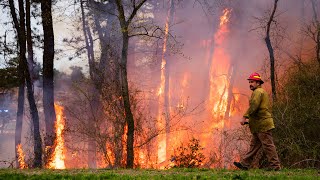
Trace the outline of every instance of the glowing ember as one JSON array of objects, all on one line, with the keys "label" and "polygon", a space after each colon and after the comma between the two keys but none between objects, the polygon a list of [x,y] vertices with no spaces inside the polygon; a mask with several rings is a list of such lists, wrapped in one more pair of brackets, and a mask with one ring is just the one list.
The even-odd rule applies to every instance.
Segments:
[{"label": "glowing ember", "polygon": [[18,144],[16,148],[17,148],[18,158],[19,165],[19,169],[25,169],[27,168],[27,164],[25,162],[25,155],[22,148],[21,144]]},{"label": "glowing ember", "polygon": [[232,10],[233,9],[229,9],[227,8],[223,10],[223,14],[220,18],[220,26],[221,26],[228,23],[229,21]]},{"label": "glowing ember", "polygon": [[55,146],[54,151],[50,160],[48,169],[49,168],[52,169],[66,169],[64,161],[65,157],[64,146],[64,141],[63,134],[65,123],[63,116],[63,107],[56,104],[55,103],[56,119],[55,125],[56,135]]}]

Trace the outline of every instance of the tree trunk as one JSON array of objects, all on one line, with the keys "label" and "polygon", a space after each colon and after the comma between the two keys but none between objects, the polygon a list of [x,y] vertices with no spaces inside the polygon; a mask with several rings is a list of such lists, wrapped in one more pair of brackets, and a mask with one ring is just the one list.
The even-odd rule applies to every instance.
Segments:
[{"label": "tree trunk", "polygon": [[18,34],[19,52],[19,65],[23,71],[24,73],[24,77],[26,81],[27,85],[27,93],[30,109],[30,113],[33,121],[33,125],[34,147],[34,152],[35,156],[34,158],[33,167],[41,168],[42,166],[42,143],[39,128],[39,118],[37,109],[33,93],[32,84],[30,78],[29,70],[27,64],[27,60],[25,55],[26,53],[26,37],[25,22],[24,3],[23,1],[19,1],[19,23],[15,12],[15,9],[13,0],[9,0],[10,9],[12,17],[13,17],[14,25],[16,29]]},{"label": "tree trunk", "polygon": [[[170,62],[171,61],[167,60],[165,62],[164,72],[165,78],[164,97],[164,102],[166,126],[166,159],[170,158],[170,154],[169,154],[171,146],[170,139],[170,97],[170,81],[169,83],[170,77]],[[163,59],[168,57],[168,53],[169,54],[167,46],[170,28],[170,26],[173,20],[175,8],[174,5],[174,1],[172,0],[170,0],[170,8],[168,12],[167,20],[166,25],[166,33],[164,39],[164,48],[166,49],[163,53]]]},{"label": "tree trunk", "polygon": [[[23,57],[25,64],[25,74],[27,89],[27,95],[29,103],[31,116],[33,120],[34,142],[34,149],[35,157],[33,165],[33,167],[41,168],[42,166],[42,141],[40,133],[40,129],[39,118],[37,107],[35,101],[33,89],[33,85],[31,79],[31,74],[29,70],[33,70],[33,54],[31,34],[30,19],[30,1],[26,0],[26,13],[27,11],[26,17],[27,33],[28,51],[28,55],[29,59],[32,64],[30,64],[31,67],[28,66],[28,62],[24,55]],[[24,27],[24,23],[22,23],[21,19],[22,13],[20,16],[20,23],[22,31],[25,31]],[[20,13],[21,11],[20,7],[21,8],[24,8],[22,3],[21,7],[19,5]]]},{"label": "tree trunk", "polygon": [[55,137],[54,124],[56,119],[56,115],[54,107],[54,80],[53,82],[54,74],[53,68],[54,66],[54,36],[52,20],[52,0],[43,0],[41,3],[41,9],[42,23],[44,35],[44,40],[43,63],[43,102],[45,119],[46,129],[45,145],[47,150],[45,157],[45,163],[48,163],[47,158],[51,157],[53,152],[53,148]]},{"label": "tree trunk", "polygon": [[[84,8],[84,2],[85,1],[81,0],[80,5],[82,17],[82,21],[83,35],[84,33],[86,47],[88,60],[89,68],[89,72],[91,80],[97,84],[95,81],[96,77],[95,63],[93,47],[93,41],[91,32],[87,22],[86,19]],[[89,138],[88,141],[88,167],[91,168],[97,168],[96,155],[96,142],[94,138]],[[96,107],[98,97],[95,96],[99,95],[97,93],[96,84],[93,88],[92,92],[94,96],[92,101],[91,103]]]},{"label": "tree trunk", "polygon": [[[25,86],[24,69],[22,63],[21,53],[19,51],[19,62],[18,69],[20,85],[19,84],[18,99],[17,118],[16,122],[15,137],[15,151],[16,157],[15,156],[17,168],[19,166],[17,150],[17,145],[22,143],[21,142],[22,124],[23,123],[24,103]],[[18,36],[18,44],[20,45],[19,37],[20,35],[20,29],[18,21],[16,14],[13,0],[9,0],[10,12],[11,15],[13,19],[15,29],[16,29]]]},{"label": "tree trunk", "polygon": [[128,29],[130,24],[132,20],[135,16],[137,12],[146,1],[147,0],[143,0],[137,5],[135,1],[132,2],[134,8],[127,21],[126,19],[125,14],[123,6],[123,2],[120,0],[116,0],[115,2],[117,6],[118,13],[119,13],[118,17],[121,28],[123,42],[122,43],[122,49],[120,66],[121,78],[121,88],[122,98],[124,106],[125,112],[125,118],[126,124],[128,128],[127,137],[127,162],[126,167],[129,168],[133,168],[134,162],[134,150],[133,146],[134,142],[134,118],[131,109],[129,94],[128,82],[127,73],[127,62],[129,38],[129,34]]},{"label": "tree trunk", "polygon": [[21,139],[23,120],[24,102],[25,95],[24,97],[25,91],[25,83],[23,71],[19,64],[18,70],[19,68],[19,76],[20,82],[18,96],[18,101],[17,116],[15,132],[15,154],[16,166],[18,169],[19,165],[18,158],[17,147],[20,143],[21,145]]},{"label": "tree trunk", "polygon": [[272,91],[272,98],[274,102],[276,99],[276,93],[275,76],[275,64],[274,51],[271,43],[270,38],[268,35],[265,39],[266,44],[269,52],[270,62],[270,75]]},{"label": "tree trunk", "polygon": [[26,0],[26,21],[27,39],[27,48],[28,56],[27,60],[28,64],[28,68],[30,73],[30,75],[32,82],[36,79],[37,75],[35,71],[34,70],[35,64],[33,54],[33,47],[32,36],[31,23],[30,14],[31,16],[30,10],[30,6],[31,2],[30,1],[32,0]]},{"label": "tree trunk", "polygon": [[127,137],[127,168],[133,168],[134,160],[134,153],[133,149],[134,137],[134,120],[131,108],[129,96],[128,80],[127,75],[127,63],[128,47],[129,39],[128,32],[123,32],[123,37],[122,54],[120,66],[121,72],[121,79],[122,95],[125,111],[125,116],[126,124],[128,128]]},{"label": "tree trunk", "polygon": [[275,76],[275,65],[274,50],[271,43],[270,38],[270,29],[272,21],[273,21],[275,12],[276,12],[278,0],[275,0],[273,10],[270,16],[269,20],[267,24],[267,28],[265,40],[267,48],[268,48],[270,59],[270,75],[272,91],[272,96],[273,102],[275,102],[277,98],[276,97],[276,93]]},{"label": "tree trunk", "polygon": [[224,118],[226,121],[229,121],[230,116],[229,116],[231,109],[232,100],[234,99],[233,93],[233,89],[234,81],[236,74],[237,65],[236,63],[238,62],[235,62],[231,64],[229,68],[228,76],[227,76],[229,84],[228,87],[228,92],[227,105],[225,113]]},{"label": "tree trunk", "polygon": [[[303,29],[305,24],[303,23],[307,22],[305,20],[305,0],[300,0],[300,4],[301,8],[300,15],[301,19],[300,20],[301,24],[300,27],[301,31]],[[299,53],[298,55],[299,59],[297,60],[301,61],[302,57],[302,53],[304,41],[304,35],[305,34],[301,33],[299,39]]]},{"label": "tree trunk", "polygon": [[82,17],[82,26],[85,39],[85,42],[87,51],[87,55],[89,67],[89,71],[90,77],[93,81],[94,79],[95,68],[94,59],[95,61],[94,57],[93,44],[93,40],[92,35],[90,29],[86,20],[86,16],[84,10],[84,2],[85,1],[81,0],[80,4]]},{"label": "tree trunk", "polygon": [[[35,157],[33,165],[33,167],[37,168],[41,168],[42,166],[42,141],[40,133],[40,128],[38,112],[37,107],[35,101],[33,90],[33,85],[31,81],[30,75],[28,71],[28,67],[26,65],[25,67],[25,71],[27,71],[26,76],[27,91],[27,95],[29,103],[31,116],[33,120],[34,141],[34,149]],[[25,57],[25,62],[27,61]]]},{"label": "tree trunk", "polygon": [[[204,86],[203,90],[204,92],[202,98],[204,100],[206,100],[209,96],[210,98],[210,79],[212,72],[211,73],[211,68],[213,61],[214,50],[215,44],[214,38],[215,30],[212,30],[210,37],[211,39],[210,44],[208,45],[210,49],[209,54],[209,56],[207,66],[205,70],[206,70],[207,76],[205,76],[204,81]],[[213,29],[215,29],[214,27]]]}]

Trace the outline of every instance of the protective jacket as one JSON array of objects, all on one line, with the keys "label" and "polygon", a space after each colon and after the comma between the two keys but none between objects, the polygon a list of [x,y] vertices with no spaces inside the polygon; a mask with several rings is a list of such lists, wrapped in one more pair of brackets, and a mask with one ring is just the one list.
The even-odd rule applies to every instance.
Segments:
[{"label": "protective jacket", "polygon": [[244,117],[249,119],[249,124],[250,130],[252,133],[265,132],[267,131],[275,128],[272,116],[269,110],[269,98],[267,92],[259,86],[253,91],[249,103],[249,107],[245,114],[244,113]]}]

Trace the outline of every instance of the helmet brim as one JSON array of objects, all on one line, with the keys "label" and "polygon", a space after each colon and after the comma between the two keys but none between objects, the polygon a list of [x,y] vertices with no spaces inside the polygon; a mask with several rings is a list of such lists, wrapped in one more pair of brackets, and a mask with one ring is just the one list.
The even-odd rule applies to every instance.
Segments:
[{"label": "helmet brim", "polygon": [[260,82],[260,84],[264,84],[264,81],[263,80],[251,79],[246,79],[248,80],[252,80]]}]

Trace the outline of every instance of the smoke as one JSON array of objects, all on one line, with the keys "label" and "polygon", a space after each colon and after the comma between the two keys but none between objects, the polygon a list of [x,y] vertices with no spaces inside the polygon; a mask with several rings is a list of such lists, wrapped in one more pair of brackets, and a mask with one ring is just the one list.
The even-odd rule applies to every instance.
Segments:
[{"label": "smoke", "polygon": [[[223,139],[219,135],[225,130],[231,130],[239,127],[239,119],[248,106],[248,98],[251,92],[246,79],[253,72],[258,72],[263,75],[264,85],[268,91],[270,87],[268,57],[268,52],[264,41],[266,24],[273,6],[273,1],[262,1],[238,0],[214,2],[216,1],[202,1],[184,1],[176,2],[174,16],[170,28],[170,34],[167,48],[169,52],[166,58],[170,65],[170,106],[171,113],[183,111],[185,115],[177,120],[172,120],[172,137],[171,141],[172,145],[171,152],[182,142],[186,142],[194,136],[206,147],[206,155],[210,157],[210,149],[231,151],[226,145],[229,138],[229,144],[236,142],[230,137]],[[132,87],[138,87],[145,95],[141,102],[145,108],[145,116],[156,118],[158,110],[158,92],[161,81],[161,63],[163,40],[141,37],[135,37],[130,40],[128,63],[129,79]],[[310,22],[312,15],[310,11],[311,5],[309,1],[300,1],[280,0],[271,32],[271,40],[275,48],[278,78],[282,76],[291,61],[287,54],[294,56],[308,53],[307,49],[302,48],[304,53],[297,52],[301,45],[301,38],[305,39],[304,44],[307,48],[311,43],[301,32],[303,25]],[[170,4],[165,0],[161,3],[151,3],[147,6],[151,11],[148,16],[153,18],[151,22],[164,29]],[[231,13],[226,32],[219,36],[220,19],[225,9],[229,9]],[[222,107],[224,103],[231,103],[229,113]],[[232,99],[227,99],[228,89],[231,89]],[[99,54],[100,49],[96,46],[95,53]],[[218,166],[229,166],[226,162]],[[154,121],[154,128],[156,127],[156,121]],[[231,159],[221,161],[231,161]],[[224,119],[229,116],[228,120]],[[155,120],[150,118],[149,121]]]},{"label": "smoke", "polygon": [[[251,93],[246,78],[253,72],[258,72],[263,75],[266,89],[270,88],[268,57],[268,53],[264,40],[266,23],[273,5],[273,1],[257,0],[232,0],[226,1],[188,0],[177,2],[172,24],[170,28],[170,35],[167,47],[171,53],[166,57],[170,64],[170,108],[172,112],[179,111],[186,112],[180,119],[172,121],[177,123],[172,125],[173,133],[172,140],[173,148],[178,146],[182,142],[186,142],[195,135],[207,150],[205,155],[209,157],[210,149],[217,149],[220,139],[216,137],[207,137],[207,135],[220,128],[228,127],[238,128],[241,115],[248,105],[247,100]],[[278,78],[281,79],[292,62],[289,56],[295,57],[301,55],[305,59],[313,56],[313,47],[312,40],[303,33],[304,29],[311,21],[313,16],[311,2],[307,0],[280,0],[275,20],[272,25],[271,40],[275,47]],[[128,70],[131,87],[135,87],[144,93],[142,102],[145,107],[145,115],[154,127],[156,114],[159,107],[157,93],[159,89],[161,68],[162,40],[142,37],[135,37],[130,40]],[[55,16],[60,17],[61,12],[65,11],[69,17],[56,20],[54,25],[57,48],[63,52],[55,63],[55,67],[60,71],[71,72],[71,78],[75,81],[83,78],[82,69],[86,72],[88,68],[86,56],[82,53],[77,54],[77,58],[69,62],[69,57],[75,56],[75,51],[70,51],[69,47],[60,42],[72,35],[81,36],[82,31],[79,25],[80,14],[66,9],[55,9]],[[210,93],[227,102],[221,94],[228,83],[224,81],[230,74],[234,77],[232,92],[234,96],[230,118],[228,121],[221,121],[220,115],[226,117],[223,112],[211,112],[214,107],[211,103],[217,103],[217,99],[210,101]],[[167,0],[156,3],[150,3],[145,10],[153,21],[147,21],[164,28],[169,6]],[[223,43],[219,43],[215,37],[219,31],[220,23],[220,18],[227,7],[231,12],[228,29],[223,38]],[[64,97],[75,95],[67,93],[68,88],[58,88],[71,85],[71,81],[65,79],[66,74],[62,74],[57,82],[56,98],[63,102],[69,99]],[[15,140],[1,136],[0,151],[0,161],[5,159],[8,152],[14,152],[14,145],[7,145]],[[93,42],[96,59],[102,56],[98,41]],[[117,32],[111,42],[116,43],[116,48],[122,47]],[[14,100],[6,100],[4,104],[11,104],[14,112],[16,112]],[[84,37],[75,43],[84,48]],[[91,30],[95,40],[99,38],[95,30]],[[228,67],[233,66],[232,70],[223,71],[224,66]],[[223,50],[224,57],[219,56],[219,50]],[[101,14],[99,18],[105,18],[109,14]],[[10,121],[14,121],[16,113],[13,113]],[[89,19],[91,29],[94,19]],[[108,22],[102,23],[103,27],[108,26]],[[78,27],[74,26],[73,22],[77,22]],[[113,32],[118,28],[108,29]],[[74,66],[70,71],[68,66]],[[117,51],[115,57],[120,56]],[[117,23],[114,27],[120,27]],[[215,77],[211,82],[211,76]],[[214,120],[213,116],[219,116]],[[10,157],[15,157],[13,153]],[[82,67],[74,67],[78,65]]]},{"label": "smoke", "polygon": [[0,95],[0,148],[0,167],[3,168],[9,167],[14,159],[15,154],[14,153],[14,142],[15,120],[15,108],[11,103],[13,96],[12,92],[4,93],[1,92]]}]

